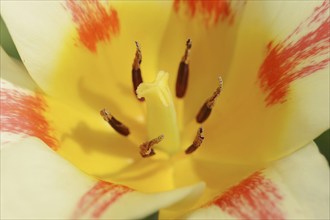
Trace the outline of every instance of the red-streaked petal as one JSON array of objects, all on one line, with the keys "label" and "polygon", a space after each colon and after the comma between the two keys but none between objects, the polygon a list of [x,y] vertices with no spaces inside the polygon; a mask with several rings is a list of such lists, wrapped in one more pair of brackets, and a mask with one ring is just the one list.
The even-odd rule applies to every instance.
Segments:
[{"label": "red-streaked petal", "polygon": [[177,12],[180,10],[186,10],[187,16],[190,16],[192,20],[196,15],[201,14],[204,20],[205,24],[205,25],[210,26],[209,25],[218,23],[219,21],[223,21],[228,20],[233,23],[234,16],[232,11],[231,2],[227,0],[198,0],[186,1],[174,0],[173,6],[175,11]]},{"label": "red-streaked petal", "polygon": [[96,52],[97,48],[97,43],[104,41],[110,41],[113,36],[118,34],[120,27],[118,14],[116,10],[112,7],[103,5],[100,1],[90,0],[81,1],[67,0],[65,5],[71,13],[72,19],[74,21],[79,38],[80,43],[92,52]]},{"label": "red-streaked petal", "polygon": [[[67,159],[71,159],[72,155],[75,155],[71,162],[75,164],[81,164],[80,168],[92,175],[95,175],[94,166],[99,167],[99,171],[105,169],[104,173],[115,172],[120,168],[130,164],[130,159],[139,156],[134,145],[127,138],[123,138],[109,128],[109,125],[101,119],[98,113],[77,111],[69,107],[57,100],[48,96],[44,95],[31,79],[21,63],[10,59],[2,50],[1,64],[1,143],[18,142],[27,137],[34,136],[42,140]],[[95,157],[89,158],[90,152],[103,152],[107,152],[103,154],[96,153]],[[95,124],[102,126],[102,129],[94,129]],[[67,154],[67,151],[72,152],[70,151],[75,150],[74,154]]]},{"label": "red-streaked petal", "polygon": [[[142,65],[143,79],[151,81],[159,70],[157,65],[159,48],[171,9],[171,2],[135,2],[87,0],[89,1],[38,1],[28,2],[6,1],[2,4],[2,16],[13,38],[21,57],[29,72],[37,83],[46,93],[59,98],[69,105],[79,105],[83,108],[99,108],[106,103],[121,109],[118,114],[123,114],[128,120],[132,120],[131,111],[135,112],[134,120],[141,120],[141,114],[140,103],[136,103],[131,82],[131,71],[135,50],[134,41],[139,41],[142,46],[143,56],[148,58],[148,62]],[[154,30],[152,35],[146,34],[150,29]],[[65,87],[65,95],[60,91]],[[25,19],[16,19],[18,15]]]},{"label": "red-streaked petal", "polygon": [[[216,104],[209,119],[204,123],[204,129],[208,132],[202,147],[196,152],[196,156],[238,164],[254,164],[272,161],[288,155],[308,143],[329,128],[329,65],[322,65],[328,59],[329,44],[328,33],[319,34],[313,33],[329,21],[329,16],[327,8],[328,4],[322,1],[305,1],[300,3],[289,1],[282,2],[274,1],[250,1],[246,5],[238,36],[236,43],[235,54],[228,76],[224,81],[223,91]],[[286,71],[282,74],[278,72],[267,72],[267,79],[274,79],[269,85],[273,85],[267,93],[260,86],[259,70],[269,55],[269,42],[274,39],[278,42],[282,42],[288,39],[287,46],[292,47],[292,57],[285,53],[286,60],[268,66],[268,70],[272,68]],[[266,100],[271,91],[276,92],[286,91],[286,88],[290,90],[284,98],[288,101],[273,105],[267,105]],[[299,79],[299,71],[306,68],[314,73]],[[320,42],[316,42],[307,36],[320,36]],[[299,47],[299,42],[310,42],[310,46]],[[287,85],[287,77],[297,79]],[[288,66],[288,61],[291,69],[287,72],[284,66]],[[298,29],[300,34],[291,35]],[[308,56],[310,52],[314,56]],[[297,65],[294,60],[299,61]],[[307,21],[310,25],[305,25]],[[203,105],[202,101],[199,106]],[[317,64],[319,60],[321,64]]]},{"label": "red-streaked petal", "polygon": [[238,184],[238,185],[231,188],[219,197],[214,200],[210,205],[214,205],[218,207],[230,215],[243,219],[285,219],[284,214],[280,208],[276,205],[281,203],[282,197],[276,185],[270,180],[264,177],[261,172],[256,172],[249,177]]},{"label": "red-streaked petal", "polygon": [[134,191],[124,186],[112,184],[107,182],[99,181],[80,199],[78,204],[72,217],[74,219],[86,218],[87,216],[93,219],[97,219],[101,217],[106,210],[108,208],[125,194]]},{"label": "red-streaked petal", "polygon": [[[236,45],[236,41],[245,8],[245,1],[234,1],[229,3],[229,1],[178,1],[173,3],[173,9],[170,15],[166,32],[164,34],[159,55],[159,68],[170,73],[169,85],[175,95],[175,85],[179,64],[184,53],[186,40],[191,38],[192,46],[189,56],[189,74],[186,94],[182,100],[183,103],[177,103],[183,107],[176,111],[184,111],[178,113],[183,119],[183,127],[191,122],[195,117],[201,105],[214,90],[218,77],[222,76],[225,82],[233,58]],[[226,15],[221,15],[224,9],[223,7],[230,7],[230,14],[235,16],[235,19],[228,18]],[[216,23],[214,22],[217,12],[219,17]],[[192,18],[190,13],[195,13]],[[179,9],[175,10],[178,5]]]},{"label": "red-streaked petal", "polygon": [[[32,136],[40,138],[42,140],[49,146],[55,150],[58,148],[58,142],[54,137],[52,133],[53,132],[51,127],[44,115],[45,111],[47,111],[47,105],[45,100],[42,94],[38,93],[32,94],[27,94],[23,92],[18,89],[10,88],[9,83],[1,79],[1,97],[0,101],[1,105],[1,132],[5,132],[25,136]],[[5,143],[9,140],[3,140]]]},{"label": "red-streaked petal", "polygon": [[279,42],[269,42],[268,54],[261,66],[259,70],[259,82],[262,89],[267,95],[265,101],[267,105],[272,105],[286,101],[289,92],[290,86],[295,80],[302,78],[326,68],[330,61],[329,52],[330,54],[330,18],[329,13],[330,1],[324,1],[322,5],[315,8],[312,14],[304,21],[285,39]]},{"label": "red-streaked petal", "polygon": [[124,186],[104,182],[100,181],[91,188],[80,200],[72,216],[73,219],[132,219],[143,218],[160,209],[182,200],[194,197],[194,194],[198,193],[204,189],[203,184],[199,184],[192,186],[181,188],[171,191],[159,193],[146,194],[134,191]]},{"label": "red-streaked petal", "polygon": [[1,86],[0,90],[1,94],[0,100],[1,108],[1,143],[3,144],[18,141],[22,138],[30,136],[37,137],[45,142],[49,146],[55,150],[58,148],[58,142],[53,133],[53,128],[45,117],[45,113],[48,107],[46,101],[41,93],[39,92],[37,87],[27,73],[21,63],[12,59],[1,49]]},{"label": "red-streaked petal", "polygon": [[239,183],[218,196],[211,202],[191,213],[186,216],[189,219],[254,219],[329,219],[329,168],[325,159],[318,151],[317,147],[313,142],[307,146],[294,154],[275,163],[263,170],[253,174]]},{"label": "red-streaked petal", "polygon": [[1,219],[48,219],[50,218],[59,219],[134,219],[143,218],[162,208],[167,207],[182,200],[191,198],[191,195],[199,194],[204,188],[204,184],[199,184],[177,189],[172,191],[152,194],[147,194],[134,191],[124,186],[98,181],[87,176],[78,170],[73,166],[48,148],[43,142],[36,138],[27,138],[20,142],[9,144],[1,150]]}]

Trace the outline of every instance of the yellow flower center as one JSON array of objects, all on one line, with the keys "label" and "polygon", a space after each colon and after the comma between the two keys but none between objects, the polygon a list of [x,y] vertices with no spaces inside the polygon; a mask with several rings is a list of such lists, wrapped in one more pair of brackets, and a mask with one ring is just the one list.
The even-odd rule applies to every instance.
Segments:
[{"label": "yellow flower center", "polygon": [[[159,72],[154,81],[149,83],[143,82],[142,72],[140,66],[142,62],[142,54],[140,46],[136,41],[136,52],[132,67],[132,79],[134,92],[139,100],[142,101],[146,100],[147,112],[146,122],[147,126],[148,140],[140,145],[140,153],[142,157],[149,157],[156,154],[155,150],[157,150],[165,153],[166,158],[171,157],[183,149],[180,138],[180,121],[177,120],[177,116],[171,92],[168,84],[169,74],[163,71]],[[189,54],[192,46],[192,42],[189,38],[186,43],[186,49],[179,66],[176,84],[176,98],[183,98],[187,90],[189,74]],[[219,96],[222,88],[222,80],[219,76],[219,86],[208,100],[204,104],[196,116],[196,123],[203,123],[209,116],[215,103],[216,98]],[[104,109],[100,112],[104,120],[108,122],[111,127],[120,134],[127,137],[130,133],[129,127],[127,127]],[[186,147],[185,153],[189,154],[195,151],[202,143],[204,138],[203,134],[203,130],[201,127],[197,129],[197,133],[195,139],[190,146]]]},{"label": "yellow flower center", "polygon": [[[181,61],[178,62],[179,66],[177,74],[171,74],[161,71],[155,76],[155,70],[160,67],[149,60],[156,53],[146,45],[142,51],[137,43],[133,65],[130,70],[128,57],[123,63],[111,63],[113,57],[108,57],[108,51],[119,50],[117,44],[105,44],[99,47],[97,56],[74,46],[66,47],[60,63],[55,71],[50,93],[56,95],[49,102],[50,109],[49,114],[50,121],[54,123],[55,131],[61,142],[58,153],[88,174],[102,180],[125,185],[138,190],[148,192],[155,192],[168,190],[198,182],[200,178],[191,173],[190,178],[175,178],[177,172],[192,170],[194,165],[190,156],[201,146],[204,138],[201,126],[210,114],[215,100],[221,90],[221,85],[210,96],[196,113],[196,120],[189,123],[184,122],[183,111],[185,107],[183,100],[188,89],[189,75],[189,56],[192,43],[188,40]],[[79,57],[82,62],[91,63],[90,68],[85,69],[67,61]],[[126,42],[120,45],[120,51],[127,51],[132,50]],[[171,90],[168,81],[176,78],[175,90]],[[141,69],[142,53],[146,58],[148,64]],[[101,115],[107,124],[102,121],[98,113],[101,109]],[[131,75],[127,74],[131,70]]]}]

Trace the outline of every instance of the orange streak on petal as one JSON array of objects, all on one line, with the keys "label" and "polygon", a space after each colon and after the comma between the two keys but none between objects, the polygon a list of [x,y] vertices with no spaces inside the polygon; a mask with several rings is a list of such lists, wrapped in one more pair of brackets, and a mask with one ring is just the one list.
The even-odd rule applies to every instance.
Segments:
[{"label": "orange streak on petal", "polygon": [[88,49],[92,52],[96,52],[96,48],[97,42],[104,41],[110,41],[112,36],[119,33],[119,20],[117,11],[114,8],[110,7],[108,9],[97,0],[87,0],[81,1],[67,0],[66,5],[72,15],[72,19],[76,25],[76,28],[79,35],[79,39],[82,44]]},{"label": "orange streak on petal", "polygon": [[122,196],[127,193],[132,191],[131,189],[124,186],[112,184],[107,182],[100,181],[92,187],[85,195],[83,195],[78,204],[72,218],[74,219],[85,218],[87,217],[92,219],[96,219],[100,218],[105,211],[115,202]]},{"label": "orange streak on petal", "polygon": [[44,114],[47,110],[47,105],[45,100],[42,94],[37,93],[33,95],[28,95],[21,92],[17,90],[5,88],[5,82],[1,80],[1,97],[0,101],[1,105],[1,132],[8,132],[18,134],[24,134],[30,136],[38,137],[54,150],[58,150],[58,143],[57,139],[52,136],[52,131],[51,127],[49,123],[44,116]]},{"label": "orange streak on petal", "polygon": [[[259,80],[261,89],[267,94],[265,101],[267,106],[285,102],[288,94],[289,87],[292,82],[300,78],[305,77],[326,67],[330,61],[329,55],[330,51],[330,18],[328,14],[330,2],[325,0],[321,6],[316,8],[310,17],[309,17],[296,28],[293,33],[288,36],[284,41],[280,42],[275,45],[271,41],[267,46],[269,52],[262,64],[259,70]],[[303,34],[305,30],[309,30],[307,33]],[[299,40],[294,40],[297,36]]]},{"label": "orange streak on petal", "polygon": [[226,0],[174,0],[173,6],[175,11],[178,12],[180,8],[180,3],[186,5],[187,7],[187,11],[190,17],[192,18],[196,16],[197,14],[201,14],[204,18],[206,25],[208,25],[212,23],[217,24],[220,20],[223,21],[229,18],[230,23],[232,21],[233,17],[232,9],[230,5],[230,2]]},{"label": "orange streak on petal", "polygon": [[256,172],[246,179],[237,185],[231,188],[224,193],[207,206],[213,205],[217,206],[225,212],[240,219],[285,219],[285,217],[278,205],[282,198],[277,189],[274,183],[262,176],[261,172]]}]

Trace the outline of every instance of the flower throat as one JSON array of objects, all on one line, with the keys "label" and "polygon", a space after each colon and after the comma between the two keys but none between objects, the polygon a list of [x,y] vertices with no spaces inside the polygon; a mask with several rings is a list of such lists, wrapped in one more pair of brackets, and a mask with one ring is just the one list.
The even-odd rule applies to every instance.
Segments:
[{"label": "flower throat", "polygon": [[[136,51],[132,67],[132,78],[133,90],[136,97],[140,102],[146,102],[147,108],[147,124],[148,140],[140,145],[140,155],[144,158],[150,157],[156,154],[155,149],[166,153],[171,156],[183,150],[180,144],[180,135],[175,108],[170,90],[168,86],[168,82],[169,74],[163,71],[159,72],[154,82],[148,83],[143,81],[142,72],[140,66],[142,62],[142,53],[139,43],[135,41],[136,47]],[[186,48],[183,56],[179,64],[176,82],[176,97],[180,99],[184,98],[187,90],[189,77],[189,59],[192,46],[192,42],[189,38],[186,43]],[[217,98],[221,94],[223,83],[221,77],[219,77],[219,85],[211,96],[204,103],[196,115],[196,122],[200,124],[206,121],[210,114]],[[130,130],[126,125],[118,120],[105,109],[101,109],[100,113],[104,120],[118,133],[124,136],[130,135]],[[201,145],[204,139],[203,128],[198,127],[195,138],[190,146],[185,147],[185,154],[190,154],[197,150]]]}]

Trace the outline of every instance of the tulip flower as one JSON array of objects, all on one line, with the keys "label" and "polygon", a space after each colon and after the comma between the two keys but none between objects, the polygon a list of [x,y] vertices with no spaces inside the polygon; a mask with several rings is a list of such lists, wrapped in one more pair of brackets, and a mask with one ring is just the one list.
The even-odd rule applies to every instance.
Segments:
[{"label": "tulip flower", "polygon": [[1,50],[1,217],[5,219],[132,219],[143,218],[159,210],[159,219],[229,219],[322,219],[329,218],[329,168],[312,140],[329,128],[329,74],[330,30],[329,1],[199,1],[103,1],[93,0],[79,1],[67,0],[63,1],[1,1],[1,13],[21,57],[23,63],[14,60]]}]

